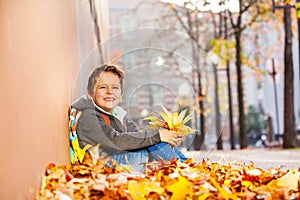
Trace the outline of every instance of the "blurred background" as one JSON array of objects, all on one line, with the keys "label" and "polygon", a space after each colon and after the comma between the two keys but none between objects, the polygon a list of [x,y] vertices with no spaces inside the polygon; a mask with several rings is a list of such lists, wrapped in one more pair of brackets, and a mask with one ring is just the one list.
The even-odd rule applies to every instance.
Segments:
[{"label": "blurred background", "polygon": [[[189,125],[198,130],[197,134],[188,136],[182,146],[188,150],[227,149],[237,149],[251,147],[276,146],[294,147],[298,145],[296,132],[299,126],[299,70],[296,2],[270,1],[251,1],[241,4],[236,0],[208,1],[160,1],[152,0],[142,1],[136,0],[128,2],[111,0],[107,2],[107,16],[97,13],[97,5],[91,5],[92,14],[96,16],[101,15],[101,19],[94,20],[95,33],[100,46],[85,57],[78,76],[87,77],[88,68],[93,67],[103,62],[115,63],[123,67],[126,73],[125,92],[123,100],[123,105],[128,111],[133,120],[141,126],[146,125],[142,118],[153,111],[159,110],[161,104],[173,112],[188,108],[193,118]],[[86,78],[76,82],[82,90],[74,98],[85,93]],[[100,59],[91,65],[92,57]],[[286,14],[286,10],[290,10],[289,23]],[[286,40],[290,41],[293,45],[287,46]],[[284,97],[289,104],[285,108]],[[284,140],[284,131],[289,133]],[[104,20],[107,26],[101,26]],[[293,127],[285,131],[285,127]],[[284,37],[290,35],[290,40]],[[84,39],[80,44],[85,45]],[[78,17],[82,17],[79,12]],[[79,33],[86,30],[82,29]]]},{"label": "blurred background", "polygon": [[171,113],[187,109],[192,118],[188,125],[199,131],[186,137],[180,148],[190,151],[204,151],[275,147],[281,149],[299,148],[300,115],[299,86],[299,2],[283,0],[191,0],[187,1],[179,0],[83,0],[69,1],[49,0],[41,2],[34,0],[18,0],[0,1],[0,40],[1,44],[0,55],[0,87],[2,94],[0,100],[1,160],[0,175],[0,199],[33,199],[34,190],[39,184],[46,165],[50,163],[69,163],[68,118],[68,108],[75,99],[86,93],[86,82],[91,69],[103,63],[115,63],[126,71],[125,88],[122,105],[128,112],[131,118],[142,127],[148,124],[141,119],[154,111],[160,110],[163,104]]}]

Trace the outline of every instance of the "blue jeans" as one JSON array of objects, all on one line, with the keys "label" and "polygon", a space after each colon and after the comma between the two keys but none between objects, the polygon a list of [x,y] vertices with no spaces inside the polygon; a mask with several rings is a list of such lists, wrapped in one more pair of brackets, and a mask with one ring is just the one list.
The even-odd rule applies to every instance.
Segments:
[{"label": "blue jeans", "polygon": [[160,158],[166,161],[170,161],[173,158],[179,159],[182,162],[186,160],[188,158],[184,155],[183,155],[177,147],[172,147],[168,144],[164,142],[162,142],[157,144],[146,148],[128,152],[121,152],[114,155],[113,154],[113,159],[119,163],[119,164],[130,165],[131,165],[133,169],[132,171],[141,172],[145,171],[145,165],[144,165],[149,157],[150,153],[154,159],[159,160],[159,157]]}]

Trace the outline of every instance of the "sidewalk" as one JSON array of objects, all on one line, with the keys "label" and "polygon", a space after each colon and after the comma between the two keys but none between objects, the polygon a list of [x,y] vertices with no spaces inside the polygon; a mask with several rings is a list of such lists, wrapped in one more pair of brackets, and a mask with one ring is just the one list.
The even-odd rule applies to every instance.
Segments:
[{"label": "sidewalk", "polygon": [[292,168],[296,169],[300,168],[300,149],[291,149],[287,150],[277,149],[262,149],[231,150],[227,150],[197,151],[189,151],[185,153],[188,157],[196,158],[194,160],[201,161],[204,159],[209,159],[213,161],[218,163],[225,164],[229,162],[236,162],[248,165],[252,161],[256,167],[259,167],[265,170],[269,168],[276,168],[282,166],[282,169],[292,169]]}]

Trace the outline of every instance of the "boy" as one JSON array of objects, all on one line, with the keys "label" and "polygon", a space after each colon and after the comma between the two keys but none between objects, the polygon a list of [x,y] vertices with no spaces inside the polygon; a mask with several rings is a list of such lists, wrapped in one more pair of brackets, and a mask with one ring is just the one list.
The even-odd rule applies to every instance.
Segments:
[{"label": "boy", "polygon": [[94,69],[89,78],[87,89],[88,95],[82,96],[72,104],[72,107],[79,111],[82,111],[82,114],[78,121],[77,128],[77,133],[79,137],[81,148],[88,144],[95,145],[100,144],[99,151],[99,156],[107,157],[111,157],[121,164],[130,164],[134,171],[143,171],[145,167],[140,164],[146,162],[149,154],[157,160],[161,158],[167,161],[174,157],[183,161],[187,159],[177,148],[171,148],[169,144],[173,146],[179,146],[183,139],[183,136],[179,135],[174,131],[170,131],[165,129],[141,131],[135,123],[127,118],[126,111],[118,106],[122,99],[124,72],[118,66],[105,64]]}]

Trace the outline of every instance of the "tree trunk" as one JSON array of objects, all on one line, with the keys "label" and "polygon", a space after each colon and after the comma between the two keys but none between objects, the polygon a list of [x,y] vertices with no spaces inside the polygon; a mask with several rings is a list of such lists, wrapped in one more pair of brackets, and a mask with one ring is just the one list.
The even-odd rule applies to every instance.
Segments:
[{"label": "tree trunk", "polygon": [[192,44],[193,50],[193,56],[194,62],[197,67],[198,86],[198,102],[200,113],[200,131],[195,136],[193,143],[194,150],[206,149],[205,144],[204,146],[205,134],[205,123],[204,108],[205,110],[204,101],[204,95],[202,91],[202,80],[200,70],[200,59],[199,61],[200,55],[200,50],[197,46],[197,45]]},{"label": "tree trunk", "polygon": [[244,97],[243,91],[242,72],[242,68],[241,70],[242,65],[241,60],[241,34],[240,32],[236,32],[235,34],[236,44],[236,62],[237,82],[237,89],[239,108],[239,126],[240,144],[240,148],[242,149],[247,147],[248,145],[248,141],[246,131],[245,122],[244,103],[243,97]]},{"label": "tree trunk", "polygon": [[198,76],[198,104],[200,112],[200,129],[199,133],[196,134],[193,141],[193,146],[194,150],[198,150],[203,149],[205,150],[206,148],[204,144],[205,136],[205,117],[203,112],[204,110],[204,106],[202,90],[201,77],[201,75],[198,70],[197,74]]},{"label": "tree trunk", "polygon": [[284,9],[284,20],[285,38],[284,61],[285,68],[284,73],[285,74],[284,79],[284,129],[283,144],[283,148],[292,148],[296,147],[296,136],[295,125],[294,104],[294,87],[293,82],[294,84],[293,78],[294,76],[293,71],[293,67],[292,44],[292,38],[291,17],[291,13],[290,8],[286,7]]},{"label": "tree trunk", "polygon": [[228,106],[229,112],[229,120],[230,140],[231,150],[234,150],[235,148],[235,137],[233,121],[233,115],[232,102],[231,85],[230,68],[230,63],[228,60],[226,63],[226,72],[228,85],[227,89],[228,93],[228,102],[229,108]]},{"label": "tree trunk", "polygon": [[[231,150],[234,150],[235,148],[235,138],[233,122],[233,118],[232,103],[231,85],[230,74],[230,62],[228,59],[226,62],[226,66],[227,84],[228,97],[229,113],[229,124],[230,136],[230,140]],[[229,39],[228,38],[228,34],[227,17],[227,12],[224,17],[225,17],[224,22],[224,32],[225,40]]]},{"label": "tree trunk", "polygon": [[217,65],[213,64],[214,80],[215,86],[214,90],[215,89],[215,122],[217,142],[217,148],[218,150],[222,150],[223,149],[223,145],[222,134],[220,123],[220,113],[219,102],[218,85],[218,78]]}]

